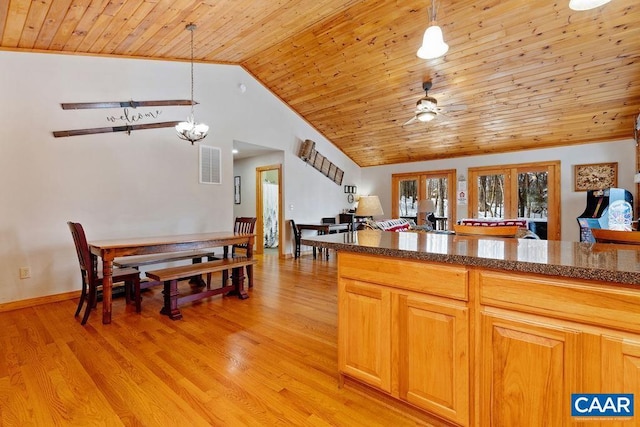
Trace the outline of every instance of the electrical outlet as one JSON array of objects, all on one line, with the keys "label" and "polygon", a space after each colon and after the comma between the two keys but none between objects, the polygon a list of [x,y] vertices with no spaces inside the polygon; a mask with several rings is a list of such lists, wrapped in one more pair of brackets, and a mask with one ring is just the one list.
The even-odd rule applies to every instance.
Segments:
[{"label": "electrical outlet", "polygon": [[31,271],[30,267],[20,267],[19,270],[20,279],[26,279],[31,277]]}]

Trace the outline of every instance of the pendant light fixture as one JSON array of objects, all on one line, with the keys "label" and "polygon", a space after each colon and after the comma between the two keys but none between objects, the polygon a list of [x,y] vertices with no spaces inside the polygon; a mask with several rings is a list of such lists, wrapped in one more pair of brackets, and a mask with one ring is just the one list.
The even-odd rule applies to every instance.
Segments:
[{"label": "pendant light fixture", "polygon": [[194,44],[193,33],[197,27],[195,24],[191,23],[184,28],[191,32],[191,109],[190,116],[188,117],[186,122],[180,122],[175,128],[179,137],[184,140],[190,141],[192,145],[196,142],[205,138],[207,135],[209,127],[205,124],[195,122],[194,115],[194,95],[193,97],[194,89]]},{"label": "pendant light fixture", "polygon": [[449,47],[443,40],[443,34],[441,28],[437,25],[436,18],[437,10],[435,0],[432,0],[429,26],[424,33],[422,45],[417,52],[417,57],[424,59],[434,59],[443,56],[448,51]]},{"label": "pendant light fixture", "polygon": [[581,11],[593,9],[601,6],[609,2],[611,0],[569,0],[569,8],[576,11]]}]

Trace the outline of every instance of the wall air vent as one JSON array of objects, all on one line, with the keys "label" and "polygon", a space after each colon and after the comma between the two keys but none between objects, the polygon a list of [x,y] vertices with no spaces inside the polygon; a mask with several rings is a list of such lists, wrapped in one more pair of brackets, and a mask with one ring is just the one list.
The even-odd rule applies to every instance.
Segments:
[{"label": "wall air vent", "polygon": [[221,184],[221,152],[220,148],[212,147],[204,145],[199,145],[200,153],[200,161],[199,182],[202,184]]}]

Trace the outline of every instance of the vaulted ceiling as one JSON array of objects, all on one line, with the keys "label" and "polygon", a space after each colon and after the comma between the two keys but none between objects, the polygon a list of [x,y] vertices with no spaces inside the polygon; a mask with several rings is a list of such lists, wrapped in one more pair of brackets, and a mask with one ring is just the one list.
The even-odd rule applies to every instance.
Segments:
[{"label": "vaulted ceiling", "polygon": [[[597,9],[580,12],[569,10],[568,0],[438,0],[437,20],[451,49],[442,59],[422,60],[415,56],[428,22],[429,0],[41,0],[5,0],[0,3],[0,48],[5,50],[42,51],[181,60],[190,58],[188,23],[195,22],[195,57],[199,61],[240,64],[362,167],[632,138],[635,119],[640,112],[640,3],[636,0],[615,0]],[[429,80],[434,84],[429,92],[443,109],[465,108],[439,115],[431,122],[402,125],[414,115],[415,104],[424,94],[421,82]]]}]

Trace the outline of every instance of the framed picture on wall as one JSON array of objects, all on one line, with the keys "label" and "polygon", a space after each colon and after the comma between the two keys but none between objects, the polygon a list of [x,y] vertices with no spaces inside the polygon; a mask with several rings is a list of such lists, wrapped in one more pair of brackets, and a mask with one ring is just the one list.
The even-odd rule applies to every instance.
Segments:
[{"label": "framed picture on wall", "polygon": [[612,162],[610,163],[598,163],[590,164],[574,165],[574,191],[579,191],[596,190],[617,187],[617,162]]},{"label": "framed picture on wall", "polygon": [[241,204],[241,177],[239,176],[235,176],[234,179],[234,203],[237,204]]}]

